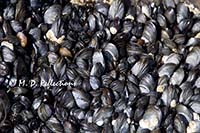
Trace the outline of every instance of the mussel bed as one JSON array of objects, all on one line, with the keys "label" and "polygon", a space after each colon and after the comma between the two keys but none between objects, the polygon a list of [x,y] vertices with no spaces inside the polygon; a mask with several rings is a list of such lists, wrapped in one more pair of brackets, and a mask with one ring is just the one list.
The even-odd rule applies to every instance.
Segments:
[{"label": "mussel bed", "polygon": [[200,13],[197,7],[183,0],[120,0],[104,1],[100,0],[96,1],[62,0],[0,0],[0,133],[103,133],[200,133]]}]

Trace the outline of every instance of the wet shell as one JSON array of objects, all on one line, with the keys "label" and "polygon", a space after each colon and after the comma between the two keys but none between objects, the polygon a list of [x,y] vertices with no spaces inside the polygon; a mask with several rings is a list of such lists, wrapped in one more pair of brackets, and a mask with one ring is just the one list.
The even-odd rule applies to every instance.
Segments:
[{"label": "wet shell", "polygon": [[7,20],[12,20],[14,17],[14,8],[11,6],[9,6],[4,9],[3,17]]},{"label": "wet shell", "polygon": [[75,88],[72,92],[74,98],[76,103],[79,108],[84,109],[88,108],[90,104],[90,100],[86,93],[80,90],[76,89]]},{"label": "wet shell", "polygon": [[165,14],[164,14],[167,19],[169,23],[174,23],[176,19],[176,17],[175,12],[173,8],[168,8],[165,12]]},{"label": "wet shell", "polygon": [[192,32],[195,33],[196,33],[200,32],[200,27],[199,29],[200,25],[200,21],[196,22],[192,27]]},{"label": "wet shell", "polygon": [[200,53],[200,48],[198,47],[193,47],[189,54],[188,55],[185,62],[189,64],[189,67],[193,68],[199,64],[200,62],[200,55],[199,57]]},{"label": "wet shell", "polygon": [[92,61],[94,65],[98,63],[101,63],[102,67],[105,67],[105,63],[103,55],[101,51],[98,51],[94,52],[92,59]]},{"label": "wet shell", "polygon": [[150,129],[148,130],[153,130],[159,126],[162,118],[162,113],[160,109],[158,107],[154,106],[150,106],[145,112],[145,115],[144,113],[143,117],[139,122],[140,127]]},{"label": "wet shell", "polygon": [[20,133],[64,133],[163,133],[182,133],[191,132],[200,133],[199,121],[200,117],[200,46],[200,25],[199,8],[198,0],[132,0],[130,1],[124,0],[14,0],[0,0],[0,133],[9,133],[13,132]]},{"label": "wet shell", "polygon": [[104,3],[105,4],[101,3],[99,3],[95,4],[95,6],[96,10],[106,16],[107,16],[108,12],[108,4]]},{"label": "wet shell", "polygon": [[[189,103],[190,99],[191,98],[193,94],[193,90],[189,89],[187,89],[188,87],[192,87],[188,85],[187,84],[186,88],[184,88],[181,93],[180,95],[179,102],[184,103],[186,105]],[[181,89],[182,87],[184,85],[181,85]]]},{"label": "wet shell", "polygon": [[169,64],[165,64],[159,68],[158,73],[160,77],[164,76],[165,75],[169,77],[172,75],[176,67],[176,65],[172,63],[167,63]]},{"label": "wet shell", "polygon": [[127,117],[126,118],[125,114],[120,113],[118,117],[117,118],[112,120],[113,130],[115,132],[122,132],[125,131],[123,132],[128,132],[129,124],[128,126]]},{"label": "wet shell", "polygon": [[5,62],[10,62],[10,63],[14,62],[14,61],[16,57],[15,53],[13,52],[14,51],[9,48],[4,46],[2,48],[2,56]]},{"label": "wet shell", "polygon": [[180,104],[176,106],[177,113],[182,115],[186,118],[188,122],[192,120],[192,115],[191,111],[185,106]]},{"label": "wet shell", "polygon": [[175,89],[173,88],[171,87],[173,86],[170,86],[164,90],[161,97],[162,100],[164,105],[169,106],[174,106],[174,102],[173,104],[174,100],[173,102],[174,99],[176,102],[177,94],[177,93]]},{"label": "wet shell", "polygon": [[52,114],[52,111],[50,107],[48,106],[50,105],[45,104],[41,104],[40,107],[39,106],[37,113],[38,111],[38,115],[39,117],[42,121],[46,121]]},{"label": "wet shell", "polygon": [[135,64],[131,69],[131,70],[134,75],[139,77],[140,78],[146,74],[149,70],[149,62],[147,60],[143,59],[141,59],[141,60],[135,63]]},{"label": "wet shell", "polygon": [[113,20],[117,18],[122,19],[122,18],[124,14],[124,5],[123,1],[119,0],[114,0],[111,5],[108,12],[109,18]]},{"label": "wet shell", "polygon": [[62,133],[63,132],[63,128],[60,123],[56,118],[57,117],[53,117],[53,116],[46,122],[46,126],[53,132]]},{"label": "wet shell", "polygon": [[189,10],[188,7],[186,7],[183,3],[179,3],[177,7],[177,23],[179,23],[184,19],[188,18],[189,14]]},{"label": "wet shell", "polygon": [[157,16],[157,20],[160,26],[164,28],[166,27],[167,23],[165,18],[162,14],[158,14]]},{"label": "wet shell", "polygon": [[185,75],[184,74],[184,70],[181,68],[180,68],[174,72],[170,80],[171,84],[174,85],[180,85],[183,80]]},{"label": "wet shell", "polygon": [[155,83],[154,79],[150,74],[146,74],[141,80],[141,81],[139,85],[141,93],[148,93],[153,90],[154,90],[156,84]]},{"label": "wet shell", "polygon": [[[111,60],[116,61],[118,60],[119,56],[118,50],[117,47],[113,44],[111,43],[109,43],[105,46],[104,51],[106,55],[111,57]],[[107,55],[108,54],[110,55]],[[108,56],[108,58],[109,58],[109,57]]]},{"label": "wet shell", "polygon": [[4,63],[6,62],[1,62],[0,65],[0,75],[2,76],[6,76],[7,75],[9,71],[8,66]]},{"label": "wet shell", "polygon": [[167,64],[172,63],[178,65],[179,64],[181,60],[181,56],[178,54],[172,53],[169,55],[163,56],[162,59],[164,64]]},{"label": "wet shell", "polygon": [[152,21],[148,21],[145,26],[144,31],[142,37],[143,40],[148,43],[148,42],[152,42],[150,43],[155,42],[157,35],[157,30],[155,25]]},{"label": "wet shell", "polygon": [[27,126],[25,125],[20,124],[14,127],[14,132],[16,133],[20,132],[24,132],[29,133],[29,130]]},{"label": "wet shell", "polygon": [[45,23],[50,24],[54,24],[52,23],[59,19],[61,12],[61,6],[59,5],[54,5],[50,6],[45,12],[44,15],[44,19]]},{"label": "wet shell", "polygon": [[105,108],[100,108],[95,111],[93,116],[93,120],[98,126],[102,126],[103,125],[105,120],[112,116],[113,109],[109,107]]}]

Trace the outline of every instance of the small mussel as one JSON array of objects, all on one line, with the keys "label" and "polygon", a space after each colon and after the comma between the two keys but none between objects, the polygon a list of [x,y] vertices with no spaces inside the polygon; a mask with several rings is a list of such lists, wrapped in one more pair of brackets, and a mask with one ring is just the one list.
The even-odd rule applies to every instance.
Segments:
[{"label": "small mussel", "polygon": [[160,109],[156,106],[149,106],[145,112],[145,115],[144,113],[143,117],[139,122],[140,127],[145,128],[150,130],[154,130],[155,128],[159,127],[160,124],[162,119],[162,113]]}]

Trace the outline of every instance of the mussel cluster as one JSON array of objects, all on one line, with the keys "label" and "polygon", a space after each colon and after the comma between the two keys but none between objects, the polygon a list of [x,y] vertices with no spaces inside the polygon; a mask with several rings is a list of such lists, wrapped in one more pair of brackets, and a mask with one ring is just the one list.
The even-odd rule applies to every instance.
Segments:
[{"label": "mussel cluster", "polygon": [[[200,12],[193,12],[191,8],[185,1],[179,0],[151,0],[147,1],[143,0],[114,0],[109,4],[105,2],[99,1],[88,3],[83,6],[73,4],[67,0],[0,0],[0,133],[7,133],[83,133],[176,133],[200,133]],[[40,81],[50,82],[57,82],[64,81],[71,84],[65,85],[61,84],[57,85],[53,84],[41,86]]]}]

